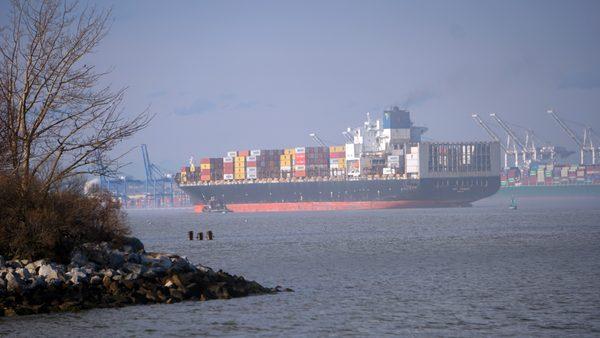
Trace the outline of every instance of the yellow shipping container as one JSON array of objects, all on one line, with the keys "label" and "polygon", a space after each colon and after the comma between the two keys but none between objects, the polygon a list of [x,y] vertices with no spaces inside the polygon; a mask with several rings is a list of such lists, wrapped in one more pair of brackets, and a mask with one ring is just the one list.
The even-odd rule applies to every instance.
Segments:
[{"label": "yellow shipping container", "polygon": [[284,154],[287,155],[293,155],[295,153],[295,149],[294,148],[290,148],[288,149],[284,149]]},{"label": "yellow shipping container", "polygon": [[200,165],[201,169],[210,169],[211,167],[209,163],[205,163],[207,164],[202,164]]}]

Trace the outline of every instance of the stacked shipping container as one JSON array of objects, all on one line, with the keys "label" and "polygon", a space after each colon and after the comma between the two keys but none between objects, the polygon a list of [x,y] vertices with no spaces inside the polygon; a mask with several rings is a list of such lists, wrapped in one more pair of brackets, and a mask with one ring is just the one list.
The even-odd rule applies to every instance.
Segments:
[{"label": "stacked shipping container", "polygon": [[200,181],[223,180],[223,158],[202,158],[200,161]]},{"label": "stacked shipping container", "polygon": [[518,168],[510,168],[501,173],[501,186],[544,186],[569,185],[600,184],[600,165],[581,165],[559,164],[550,164],[546,165],[536,164],[532,164],[528,170],[518,171]]},{"label": "stacked shipping container", "polygon": [[346,163],[345,146],[331,146],[329,149],[329,158],[330,176],[344,176],[346,173]]}]

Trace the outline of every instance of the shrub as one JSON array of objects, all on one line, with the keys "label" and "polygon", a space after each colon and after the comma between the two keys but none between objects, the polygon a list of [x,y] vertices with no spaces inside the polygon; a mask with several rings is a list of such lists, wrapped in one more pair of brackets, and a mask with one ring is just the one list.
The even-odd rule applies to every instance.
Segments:
[{"label": "shrub", "polygon": [[126,224],[125,216],[118,202],[113,201],[109,194],[105,192],[98,192],[91,196],[87,196],[82,194],[81,184],[73,184],[56,191],[44,192],[40,185],[35,182],[29,186],[28,191],[22,191],[17,181],[5,176],[0,176],[0,255],[9,258],[21,258],[32,259],[47,258],[60,262],[67,262],[73,248],[84,243],[105,241],[118,242],[124,239],[130,232]]}]

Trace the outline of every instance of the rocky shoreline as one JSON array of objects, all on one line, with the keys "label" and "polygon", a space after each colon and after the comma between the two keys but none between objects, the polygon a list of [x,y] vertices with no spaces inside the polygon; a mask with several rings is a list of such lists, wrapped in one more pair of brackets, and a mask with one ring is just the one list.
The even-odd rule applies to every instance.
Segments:
[{"label": "rocky shoreline", "polygon": [[255,282],[220,271],[215,272],[211,268],[193,264],[184,257],[172,254],[146,252],[141,242],[135,238],[128,238],[125,243],[117,246],[109,243],[85,244],[72,252],[70,264],[59,264],[43,260],[32,261],[24,260],[5,261],[0,255],[0,316],[24,315],[62,311],[75,311],[85,309],[109,307],[119,307],[136,304],[173,303],[188,300],[226,299],[251,295],[272,293],[283,291],[280,287],[266,288]]}]

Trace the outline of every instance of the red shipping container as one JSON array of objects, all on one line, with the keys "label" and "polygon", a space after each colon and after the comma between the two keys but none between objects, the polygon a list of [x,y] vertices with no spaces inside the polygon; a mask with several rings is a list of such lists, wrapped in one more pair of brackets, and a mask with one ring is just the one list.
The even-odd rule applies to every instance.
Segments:
[{"label": "red shipping container", "polygon": [[537,177],[535,176],[530,176],[529,179],[529,185],[533,186],[537,185]]},{"label": "red shipping container", "polygon": [[203,164],[210,164],[210,158],[201,158],[200,163]]},{"label": "red shipping container", "polygon": [[306,177],[306,171],[294,171],[294,177]]}]

